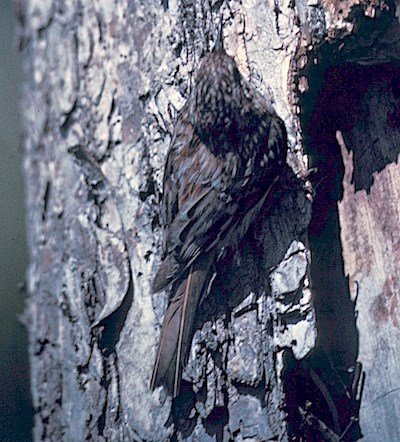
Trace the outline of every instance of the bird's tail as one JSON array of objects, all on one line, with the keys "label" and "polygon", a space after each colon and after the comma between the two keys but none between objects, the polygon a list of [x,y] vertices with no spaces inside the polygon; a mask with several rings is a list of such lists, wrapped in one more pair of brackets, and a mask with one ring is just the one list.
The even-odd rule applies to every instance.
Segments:
[{"label": "bird's tail", "polygon": [[165,315],[162,330],[151,381],[151,389],[163,385],[172,397],[176,397],[179,392],[182,370],[187,360],[191,342],[192,329],[196,310],[202,294],[207,288],[211,263],[211,258],[208,256],[204,256],[197,259],[189,268],[185,274],[185,278],[174,283],[173,295]]}]

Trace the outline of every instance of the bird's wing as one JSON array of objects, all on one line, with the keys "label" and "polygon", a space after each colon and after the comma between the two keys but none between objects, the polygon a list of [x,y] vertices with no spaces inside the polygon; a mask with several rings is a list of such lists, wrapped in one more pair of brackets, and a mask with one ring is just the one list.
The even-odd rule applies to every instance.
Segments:
[{"label": "bird's wing", "polygon": [[[176,172],[181,203],[168,231],[170,251],[174,253],[177,261],[187,266],[202,253],[209,251],[218,244],[222,248],[242,237],[260,209],[272,185],[277,181],[282,165],[286,162],[287,144],[287,136],[284,122],[276,115],[267,114],[264,121],[265,137],[259,139],[260,145],[249,155],[247,164],[242,164],[239,154],[231,152],[222,157],[216,157],[208,147],[201,143],[195,147],[196,153],[182,151],[182,157],[189,156],[186,169]],[[175,158],[175,164],[182,164],[179,158]],[[241,228],[236,229],[239,223]]]},{"label": "bird's wing", "polygon": [[221,249],[230,243],[232,231],[238,239],[243,236],[254,217],[260,202],[263,198],[276,174],[271,173],[271,163],[281,163],[285,161],[286,151],[286,131],[283,121],[277,116],[267,118],[265,124],[269,129],[263,143],[265,147],[260,150],[260,158],[252,157],[250,161],[260,161],[262,156],[269,155],[268,162],[262,167],[258,164],[242,164],[239,154],[232,152],[220,157],[216,156],[196,135],[189,121],[184,119],[184,114],[178,122],[167,160],[164,178],[163,217],[164,227],[164,260],[155,278],[153,287],[155,291],[161,290],[192,264],[202,253],[208,252],[214,247]]},{"label": "bird's wing", "polygon": [[202,252],[206,251],[208,245],[215,242],[216,238],[224,232],[231,222],[233,216],[239,209],[238,200],[231,197],[235,192],[234,185],[239,193],[246,178],[240,175],[239,156],[232,154],[223,158],[217,158],[193,133],[190,143],[182,142],[178,136],[171,148],[167,160],[164,184],[163,215],[164,229],[164,260],[154,280],[153,287],[155,291],[161,290],[194,261]]}]

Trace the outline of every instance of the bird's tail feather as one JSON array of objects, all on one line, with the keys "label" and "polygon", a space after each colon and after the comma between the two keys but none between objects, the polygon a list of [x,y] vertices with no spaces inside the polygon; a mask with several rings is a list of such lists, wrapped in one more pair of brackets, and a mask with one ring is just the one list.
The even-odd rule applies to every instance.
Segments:
[{"label": "bird's tail feather", "polygon": [[169,393],[175,398],[179,392],[182,370],[184,365],[187,361],[188,354],[191,343],[192,330],[196,309],[203,291],[207,289],[211,263],[211,258],[208,256],[202,256],[191,265],[187,271],[184,279],[176,282],[173,289],[173,295],[165,315],[162,330],[151,381],[151,388],[153,389],[160,385],[164,385]]}]

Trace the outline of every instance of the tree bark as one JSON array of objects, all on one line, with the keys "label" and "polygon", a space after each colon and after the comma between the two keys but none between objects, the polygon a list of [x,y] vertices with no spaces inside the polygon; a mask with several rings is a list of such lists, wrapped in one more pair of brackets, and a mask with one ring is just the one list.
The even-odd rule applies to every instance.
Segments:
[{"label": "tree bark", "polygon": [[[320,81],[343,42],[347,43],[337,66],[357,59],[357,48],[365,41],[363,16],[368,12],[371,28],[378,29],[383,19],[398,27],[392,3],[348,2],[340,12],[335,4],[314,2],[210,1],[75,2],[22,0],[20,11],[21,47],[25,57],[26,84],[24,89],[25,165],[29,248],[32,256],[28,273],[29,301],[25,318],[29,329],[33,400],[36,411],[34,434],[36,440],[226,440],[315,440],[357,440],[361,433],[358,426],[359,390],[364,380],[357,356],[368,370],[361,431],[374,436],[372,412],[385,414],[390,400],[399,400],[392,371],[388,371],[383,390],[377,395],[381,359],[372,364],[371,356],[385,335],[382,358],[390,353],[390,370],[394,370],[398,356],[395,231],[396,165],[388,178],[373,175],[390,197],[377,192],[377,201],[395,201],[385,222],[376,216],[370,227],[389,235],[379,273],[366,274],[383,253],[372,240],[367,256],[363,252],[366,242],[354,238],[354,226],[360,226],[360,239],[369,234],[354,206],[362,198],[366,213],[377,205],[370,198],[350,182],[347,135],[356,137],[356,123],[346,133],[343,121],[322,119],[325,90]],[[161,260],[160,202],[163,166],[176,114],[189,96],[194,72],[202,55],[214,46],[220,17],[224,17],[224,44],[244,75],[274,101],[274,107],[285,121],[289,136],[288,161],[290,168],[269,196],[258,221],[251,228],[238,249],[220,265],[208,302],[199,309],[189,362],[183,374],[184,388],[173,402],[160,388],[150,392],[149,383],[166,302],[166,294],[151,294],[151,282]],[[378,61],[372,48],[377,41],[390,60],[398,48],[392,34],[378,31],[365,45],[371,53],[371,66]],[[319,172],[309,177],[318,184],[312,213],[304,152],[314,159]],[[357,281],[358,335],[351,289]],[[327,139],[314,135],[329,124]],[[393,140],[398,136],[397,113],[394,117]],[[390,106],[399,106],[394,91]],[[392,423],[386,435],[397,434]],[[374,328],[367,324],[372,311]]]},{"label": "tree bark", "polygon": [[[299,101],[304,113],[301,119],[306,150],[319,176],[309,233],[313,259],[311,276],[317,319],[319,345],[327,352],[340,373],[342,367],[350,367],[356,358],[362,363],[365,374],[360,376],[356,392],[361,430],[366,440],[397,440],[400,436],[399,414],[400,398],[398,393],[397,370],[400,353],[397,318],[398,288],[398,253],[396,245],[398,241],[398,195],[399,113],[400,106],[398,82],[400,75],[398,64],[400,58],[398,8],[394,2],[362,2],[358,4],[352,2],[345,4],[326,4],[333,25],[328,31],[326,41],[303,51],[307,58],[300,72],[300,83],[306,86]],[[355,364],[356,372],[361,367]]]}]

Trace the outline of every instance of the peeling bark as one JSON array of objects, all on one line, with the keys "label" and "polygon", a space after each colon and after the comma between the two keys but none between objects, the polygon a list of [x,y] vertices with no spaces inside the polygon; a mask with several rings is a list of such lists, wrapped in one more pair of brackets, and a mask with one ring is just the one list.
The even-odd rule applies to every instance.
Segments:
[{"label": "peeling bark", "polygon": [[[357,27],[365,14],[378,23],[388,12],[393,19],[395,6],[379,2],[320,3],[316,2],[204,1],[73,2],[20,0],[21,47],[25,57],[26,84],[24,89],[25,161],[26,189],[31,260],[28,275],[30,297],[26,315],[29,332],[33,398],[36,411],[34,434],[35,440],[166,440],[173,437],[188,440],[282,440],[305,437],[309,440],[356,440],[360,435],[357,422],[361,371],[356,362],[358,354],[373,381],[364,412],[363,433],[374,434],[369,409],[376,413],[377,364],[371,363],[371,332],[364,315],[372,315],[378,331],[398,330],[397,313],[395,241],[381,272],[370,277],[355,262],[376,266],[382,253],[373,241],[366,256],[362,251],[367,242],[354,240],[354,226],[360,226],[360,238],[369,233],[354,206],[363,203],[375,231],[393,232],[395,209],[383,219],[370,213],[387,190],[396,204],[396,167],[385,178],[374,174],[370,192],[361,195],[349,178],[350,158],[334,139],[338,167],[324,178],[344,188],[332,201],[333,216],[318,209],[318,185],[312,216],[309,194],[298,177],[307,175],[303,147],[311,158],[319,156],[332,139],[308,147],[311,137],[308,125],[321,94],[312,81],[324,72],[311,69],[316,58],[338,53],[348,62],[361,60],[357,51],[361,44],[372,64],[377,60],[374,50],[379,42],[379,55],[394,60],[396,20],[387,21],[392,27],[361,38]],[[193,75],[201,55],[213,47],[221,14],[224,18],[224,38],[228,53],[233,55],[244,75],[273,100],[277,112],[285,121],[289,136],[289,169],[267,201],[258,222],[252,227],[238,250],[224,259],[208,301],[199,311],[188,365],[183,373],[184,389],[174,402],[160,388],[151,393],[149,385],[161,324],[167,301],[165,294],[151,294],[151,281],[160,262],[160,230],[159,205],[164,161],[176,113],[190,93]],[[383,402],[396,395],[395,380],[387,378],[380,412],[388,412]],[[350,143],[361,144],[356,123],[350,135],[340,125],[331,129],[342,131],[348,149]],[[351,290],[356,280],[359,289],[357,331]],[[386,341],[394,356],[398,340],[394,336]],[[325,237],[318,234],[327,226],[336,234]],[[340,275],[333,290],[323,285]],[[310,221],[318,235],[306,235]],[[398,136],[397,113],[390,119]],[[323,309],[340,306],[330,317]],[[310,264],[310,248],[317,265]],[[340,324],[345,324],[345,333],[339,334]],[[337,346],[342,357],[334,359]],[[356,150],[352,161],[356,170]]]},{"label": "peeling bark", "polygon": [[[361,369],[356,360],[360,361],[365,372],[352,387],[355,401],[349,408],[349,417],[355,417],[359,406],[361,432],[367,440],[397,440],[400,436],[399,415],[400,397],[396,392],[397,372],[399,353],[396,309],[398,294],[397,248],[398,160],[400,135],[398,121],[400,72],[399,68],[400,50],[398,7],[394,2],[356,2],[326,3],[330,25],[325,41],[313,41],[311,46],[301,45],[299,57],[302,61],[299,85],[299,104],[303,112],[300,118],[303,130],[305,150],[309,155],[311,165],[319,169],[313,181],[317,187],[309,233],[312,258],[311,277],[317,317],[318,343],[341,378],[346,380],[346,372]],[[360,404],[360,387],[363,393]],[[325,386],[332,384],[325,379]]]}]

